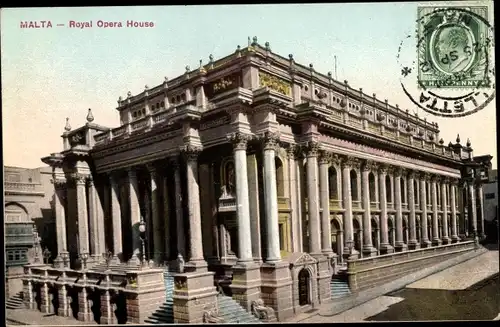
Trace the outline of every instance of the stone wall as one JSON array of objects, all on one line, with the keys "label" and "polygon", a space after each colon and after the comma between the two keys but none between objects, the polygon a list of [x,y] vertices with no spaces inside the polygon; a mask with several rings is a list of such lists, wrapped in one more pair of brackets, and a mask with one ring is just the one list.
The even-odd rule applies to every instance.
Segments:
[{"label": "stone wall", "polygon": [[438,247],[434,247],[384,255],[372,258],[368,258],[352,261],[348,261],[348,272],[349,284],[352,292],[356,292],[392,281],[404,275],[407,275],[464,253],[475,249],[475,244],[472,240]]}]

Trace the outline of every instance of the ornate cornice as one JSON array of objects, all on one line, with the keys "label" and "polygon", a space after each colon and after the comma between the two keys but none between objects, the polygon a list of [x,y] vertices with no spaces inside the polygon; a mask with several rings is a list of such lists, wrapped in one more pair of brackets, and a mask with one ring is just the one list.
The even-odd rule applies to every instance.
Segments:
[{"label": "ornate cornice", "polygon": [[249,141],[252,140],[252,136],[248,134],[246,134],[239,132],[233,132],[235,133],[230,133],[226,136],[228,141],[233,144],[234,150],[246,150]]},{"label": "ornate cornice", "polygon": [[266,150],[276,150],[279,144],[280,140],[280,135],[279,133],[266,131],[258,136],[263,145],[263,149]]},{"label": "ornate cornice", "polygon": [[196,146],[189,144],[181,147],[180,150],[182,154],[186,159],[188,161],[196,161],[199,155],[202,151],[202,147],[200,146]]},{"label": "ornate cornice", "polygon": [[319,155],[320,147],[320,143],[316,141],[307,141],[302,145],[302,149],[306,156],[307,157],[316,157]]}]

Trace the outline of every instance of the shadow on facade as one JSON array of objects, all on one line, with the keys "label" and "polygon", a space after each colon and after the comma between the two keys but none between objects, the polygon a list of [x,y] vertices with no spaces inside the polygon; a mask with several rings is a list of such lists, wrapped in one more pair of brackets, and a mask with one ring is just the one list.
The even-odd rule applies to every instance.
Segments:
[{"label": "shadow on facade", "polygon": [[415,321],[438,320],[491,320],[498,315],[498,309],[500,302],[500,285],[497,274],[472,286],[465,290],[456,290],[414,289],[406,288],[402,290],[394,292],[390,296],[402,297],[404,300],[391,306],[385,311],[364,320],[369,321]]}]

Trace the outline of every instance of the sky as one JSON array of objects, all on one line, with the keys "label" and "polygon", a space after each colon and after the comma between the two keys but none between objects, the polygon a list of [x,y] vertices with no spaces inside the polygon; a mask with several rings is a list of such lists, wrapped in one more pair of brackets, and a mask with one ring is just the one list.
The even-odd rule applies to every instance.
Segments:
[{"label": "sky", "polygon": [[[490,154],[494,156],[492,163],[496,167],[496,130],[495,101],[477,113],[461,118],[439,118],[417,109],[403,92],[400,84],[401,68],[396,59],[399,45],[408,33],[415,30],[418,3],[369,3],[266,5],[244,5],[54,8],[10,8],[1,10],[2,109],[4,165],[31,168],[43,166],[40,158],[62,150],[62,134],[67,116],[73,129],[83,125],[90,107],[97,123],[109,127],[119,127],[119,116],[116,110],[118,96],[126,97],[128,90],[135,94],[143,91],[146,84],[151,88],[163,82],[165,75],[171,79],[183,73],[187,65],[193,68],[198,67],[200,59],[206,63],[211,53],[216,60],[234,52],[238,45],[245,48],[248,37],[257,36],[259,44],[270,43],[272,51],[285,57],[292,53],[296,62],[306,65],[313,64],[316,71],[324,73],[335,70],[335,56],[337,60],[337,80],[347,80],[354,89],[362,88],[366,94],[376,93],[378,99],[388,99],[390,104],[398,104],[400,108],[418,112],[419,116],[438,123],[445,144],[455,140],[459,133],[463,144],[470,137],[475,155]],[[147,28],[98,28],[98,20],[105,22],[153,22],[155,26]],[[53,28],[20,28],[21,21],[43,21],[51,21]],[[69,27],[69,21],[94,23],[92,28],[81,29]]]}]

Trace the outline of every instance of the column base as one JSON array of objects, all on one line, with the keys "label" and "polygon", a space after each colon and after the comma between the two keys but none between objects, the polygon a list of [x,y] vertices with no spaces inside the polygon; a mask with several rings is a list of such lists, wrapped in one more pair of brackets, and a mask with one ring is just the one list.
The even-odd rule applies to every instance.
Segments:
[{"label": "column base", "polygon": [[289,263],[287,262],[280,261],[271,263],[266,262],[261,265],[261,276],[262,280],[261,289],[261,294],[264,305],[272,308],[278,321],[284,321],[294,315],[292,299],[292,280],[290,274]]},{"label": "column base", "polygon": [[260,265],[252,262],[244,262],[236,264],[233,268],[233,274],[231,286],[232,294],[232,298],[248,311],[251,311],[252,302],[257,301],[260,297],[261,276],[260,275]]},{"label": "column base", "polygon": [[372,257],[377,255],[377,250],[371,245],[365,245],[362,251],[364,256],[367,257]]},{"label": "column base", "polygon": [[354,248],[344,248],[343,253],[343,258],[347,260],[355,260],[359,258],[359,252]]},{"label": "column base", "polygon": [[57,268],[61,269],[64,268],[64,261],[60,255],[58,255],[54,260],[54,267]]},{"label": "column base", "polygon": [[452,235],[451,237],[451,241],[452,243],[456,243],[460,241],[460,238],[456,235]]},{"label": "column base", "polygon": [[380,253],[383,254],[389,254],[394,253],[394,249],[393,246],[388,243],[384,244],[385,243],[381,243],[380,246]]},{"label": "column base", "polygon": [[443,245],[450,244],[451,244],[451,237],[450,239],[447,235],[446,237],[443,237],[442,242]]},{"label": "column base", "polygon": [[431,242],[428,240],[422,240],[420,245],[422,249],[423,248],[427,248],[431,246],[432,242]]},{"label": "column base", "polygon": [[141,261],[137,255],[135,253],[130,259],[127,264],[130,266],[137,266],[141,265]]},{"label": "column base", "polygon": [[408,248],[406,244],[401,242],[402,243],[396,243],[395,246],[395,251],[398,252],[402,252],[407,250]]},{"label": "column base", "polygon": [[77,318],[79,321],[88,322],[93,320],[93,314],[91,313],[78,312],[77,314]]},{"label": "column base", "polygon": [[442,243],[441,239],[433,239],[432,242],[432,246],[438,246],[442,245]]},{"label": "column base", "polygon": [[417,240],[410,240],[408,244],[408,249],[411,250],[415,250],[420,248],[420,245]]},{"label": "column base", "polygon": [[208,271],[208,266],[207,262],[203,259],[198,259],[196,260],[192,260],[188,262],[184,265],[184,271],[187,272],[204,272]]}]

